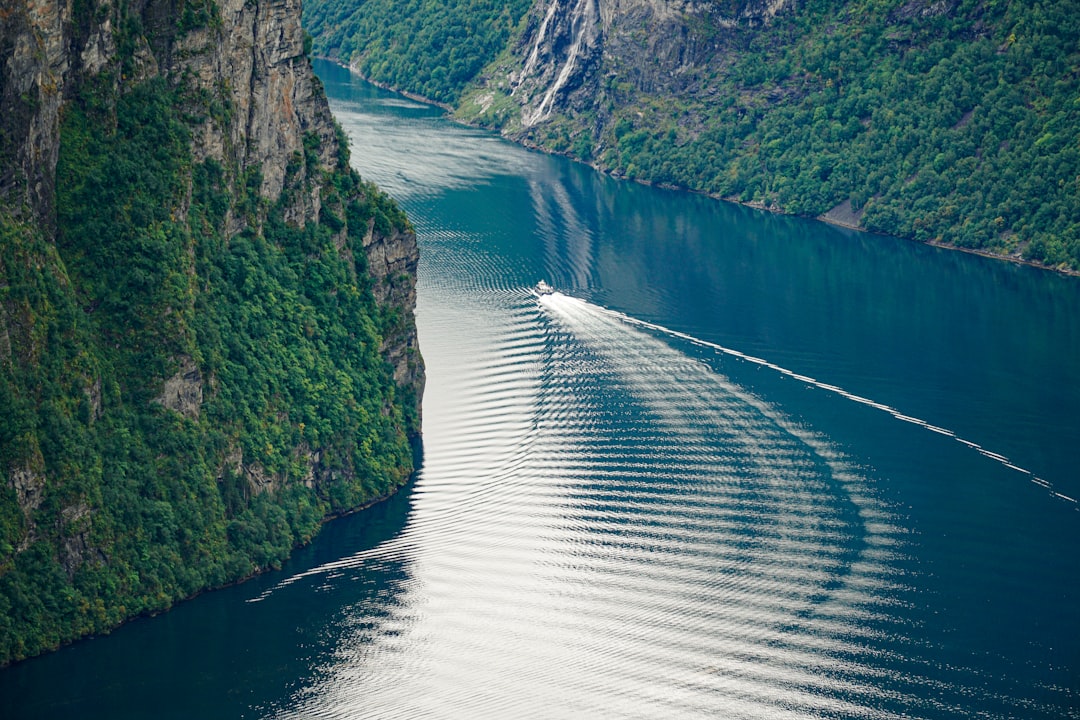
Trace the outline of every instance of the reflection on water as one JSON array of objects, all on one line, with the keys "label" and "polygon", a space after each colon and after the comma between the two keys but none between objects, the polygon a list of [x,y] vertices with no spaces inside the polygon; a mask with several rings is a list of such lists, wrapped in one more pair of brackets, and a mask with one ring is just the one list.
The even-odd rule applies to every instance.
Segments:
[{"label": "reflection on water", "polygon": [[[321,65],[334,110],[351,138],[357,168],[399,198],[417,229],[422,251],[417,318],[427,367],[423,467],[409,495],[332,524],[282,572],[184,604],[170,614],[0,673],[0,693],[16,717],[373,717],[1080,718],[1080,517],[1075,469],[1080,438],[1080,291],[1073,280],[603,178],[584,167],[523,151],[478,131],[448,124],[438,111],[356,82],[338,67]],[[562,292],[537,298],[529,289],[542,278]]]},{"label": "reflection on water", "polygon": [[[866,630],[859,621],[877,615],[883,589],[896,585],[890,561],[899,550],[897,528],[858,475],[829,445],[695,360],[585,302],[556,293],[537,300],[522,291],[509,293],[480,316],[452,302],[438,309],[438,321],[462,330],[474,319],[454,353],[469,360],[432,387],[453,388],[425,410],[433,428],[414,513],[400,538],[348,562],[362,564],[387,556],[404,559],[414,580],[388,617],[347,636],[319,683],[298,693],[288,717],[417,717],[428,713],[450,717],[664,717],[712,716],[720,706],[732,717],[857,711],[859,699],[879,694],[864,678],[842,678],[845,662],[836,655],[857,655]],[[315,571],[336,572],[340,562]]]},{"label": "reflection on water", "polygon": [[[1075,704],[1077,650],[1052,640],[1039,616],[1080,632],[1077,610],[1057,597],[1079,564],[1068,548],[1079,540],[1075,507],[1029,479],[1035,477],[1071,498],[1080,488],[1071,469],[1080,428],[1075,411],[1046,417],[1048,408],[1080,408],[1080,334],[1071,318],[1080,308],[1076,286],[1022,268],[750,211],[700,198],[609,181],[583,168],[503,147],[512,160],[494,162],[489,137],[419,110],[404,120],[348,93],[373,93],[326,68],[338,114],[360,153],[385,124],[404,122],[411,132],[410,183],[399,196],[420,230],[423,244],[420,319],[422,338],[449,338],[449,346],[424,349],[432,367],[448,361],[451,411],[425,425],[426,441],[461,449],[444,482],[432,450],[418,488],[428,488],[402,538],[415,578],[387,647],[375,639],[353,643],[341,667],[364,667],[364,688],[390,686],[399,656],[415,664],[393,689],[368,693],[360,711],[332,678],[295,705],[298,714],[442,715],[637,716],[717,714],[728,716],[915,715],[1059,716]],[[462,186],[419,158],[440,157],[448,143],[479,159],[471,185]],[[415,542],[443,496],[456,508],[453,526],[469,540]],[[568,294],[535,301],[525,289],[543,277]],[[508,455],[491,471],[470,466],[497,446]],[[426,577],[469,578],[426,585]]]}]

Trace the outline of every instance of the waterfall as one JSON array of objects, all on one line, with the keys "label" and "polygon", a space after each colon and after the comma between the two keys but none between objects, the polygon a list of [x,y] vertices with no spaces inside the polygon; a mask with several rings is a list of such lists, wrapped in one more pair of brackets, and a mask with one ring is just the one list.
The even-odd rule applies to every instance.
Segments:
[{"label": "waterfall", "polygon": [[[542,64],[542,56],[551,54],[550,66],[557,69],[553,80],[544,93],[541,102],[532,109],[525,107],[522,117],[524,127],[530,127],[549,117],[557,94],[563,89],[578,70],[582,59],[597,46],[601,33],[601,21],[599,0],[574,0],[572,7],[565,6],[563,0],[551,0],[537,34],[528,58],[520,76],[521,83],[535,75],[546,75],[546,69]],[[568,36],[566,51],[560,53],[559,40]]]}]

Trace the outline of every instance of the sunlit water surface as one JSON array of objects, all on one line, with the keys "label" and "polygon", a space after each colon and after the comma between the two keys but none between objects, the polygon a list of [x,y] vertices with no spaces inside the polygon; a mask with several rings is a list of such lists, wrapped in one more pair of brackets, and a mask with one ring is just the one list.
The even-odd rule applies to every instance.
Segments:
[{"label": "sunlit water surface", "polygon": [[[609,180],[581,166],[528,152],[441,118],[438,111],[364,85],[333,65],[319,64],[335,113],[352,139],[354,165],[398,199],[416,226],[422,250],[417,318],[428,370],[422,470],[410,490],[377,509],[332,524],[282,572],[197,599],[168,614],[0,673],[0,692],[17,716],[351,718],[549,718],[1080,717],[1080,518],[1076,467],[1080,433],[1080,282],[1000,263]],[[544,278],[559,291],[538,297],[530,288]]]}]

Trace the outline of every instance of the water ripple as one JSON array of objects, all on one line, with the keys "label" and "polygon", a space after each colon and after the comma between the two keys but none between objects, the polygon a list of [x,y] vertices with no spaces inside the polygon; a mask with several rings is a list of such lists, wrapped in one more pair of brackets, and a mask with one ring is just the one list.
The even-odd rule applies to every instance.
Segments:
[{"label": "water ripple", "polygon": [[445,358],[447,378],[425,402],[425,464],[414,493],[414,509],[402,534],[385,544],[289,578],[283,585],[391,560],[405,563],[408,578],[398,602],[375,613],[358,608],[362,621],[347,620],[337,653],[312,686],[296,694],[282,717],[892,717],[891,707],[918,708],[931,676],[876,669],[873,637],[905,634],[888,610],[904,580],[894,568],[904,551],[903,531],[867,481],[828,441],[788,420],[778,410],[626,319],[571,297],[549,296],[541,301],[493,286],[464,303],[424,308],[425,321],[457,324],[456,346],[425,351]]},{"label": "water ripple", "polygon": [[[951,430],[934,425],[925,420],[907,415],[894,407],[854,394],[835,385],[826,383],[757,357],[676,331],[657,324],[631,317],[606,309],[597,309],[611,317],[635,326],[660,332],[670,337],[682,339],[698,346],[710,348],[720,353],[765,367],[812,387],[832,392],[846,399],[887,413],[897,419],[950,438],[1009,469],[1024,476],[1032,483],[1047,490],[1052,497],[1071,504],[1080,512],[1080,501],[1056,491],[1050,482],[1035,475],[1032,471],[1014,464],[1005,456],[989,450],[974,442],[960,437]],[[574,298],[569,298],[569,302],[575,302]],[[558,298],[566,297],[557,293]]]}]

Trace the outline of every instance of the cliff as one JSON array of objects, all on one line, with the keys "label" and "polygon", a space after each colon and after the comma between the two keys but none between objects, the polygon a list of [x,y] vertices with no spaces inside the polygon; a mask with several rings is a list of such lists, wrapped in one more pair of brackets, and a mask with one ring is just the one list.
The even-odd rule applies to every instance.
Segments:
[{"label": "cliff", "polygon": [[[493,74],[521,108],[519,123],[524,130],[550,120],[557,111],[588,112],[608,98],[607,88],[614,82],[628,85],[635,93],[677,96],[695,92],[702,81],[700,69],[713,63],[720,52],[729,51],[737,28],[761,26],[794,4],[789,0],[752,0],[720,4],[663,0],[551,0],[533,7],[506,71],[506,86],[498,70]],[[510,131],[518,131],[516,122]]]},{"label": "cliff", "polygon": [[1075,0],[1040,8],[1003,0],[828,0],[801,4],[788,0],[694,1],[674,0],[544,0],[535,4],[510,50],[487,67],[458,107],[459,118],[495,127],[516,140],[582,159],[621,177],[696,190],[761,207],[939,244],[1007,256],[1067,270],[1080,270],[1079,186],[1080,154],[1068,140],[1078,129],[1080,6]]},{"label": "cliff", "polygon": [[[1029,261],[1063,270],[1080,271],[1080,150],[1072,140],[1080,124],[1075,111],[1080,94],[1080,1],[1033,4],[1012,0],[544,0],[504,3],[493,27],[512,23],[510,34],[446,31],[488,10],[485,0],[463,0],[403,7],[389,0],[343,0],[309,0],[306,12],[319,52],[345,60],[376,81],[453,104],[458,119],[495,128],[513,140],[585,161],[619,177],[693,190],[775,211],[798,214],[908,238]],[[442,70],[426,61],[435,55],[447,58]]]},{"label": "cliff", "polygon": [[48,3],[6,0],[0,12],[0,478],[0,665],[114,626],[131,616],[163,610],[176,600],[277,564],[297,545],[310,539],[325,516],[346,512],[394,491],[413,470],[408,436],[418,433],[423,374],[414,321],[416,238],[399,208],[351,168],[346,140],[335,124],[307,56],[298,0],[63,1]]}]

